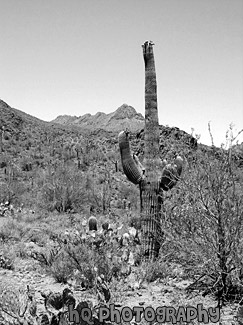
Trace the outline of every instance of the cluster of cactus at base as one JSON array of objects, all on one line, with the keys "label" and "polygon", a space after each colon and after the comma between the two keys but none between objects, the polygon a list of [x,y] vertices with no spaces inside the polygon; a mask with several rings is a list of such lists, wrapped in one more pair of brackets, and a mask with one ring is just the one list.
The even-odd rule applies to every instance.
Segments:
[{"label": "cluster of cactus at base", "polygon": [[[67,251],[77,253],[76,257],[81,259],[80,252],[80,247],[85,245],[91,260],[89,266],[95,265],[92,270],[94,276],[92,286],[96,293],[96,297],[99,305],[104,305],[110,303],[111,295],[108,283],[113,278],[119,279],[128,277],[131,272],[131,266],[135,264],[134,258],[137,245],[136,238],[136,229],[132,227],[119,227],[119,229],[109,229],[88,230],[84,225],[83,232],[75,230],[73,231],[62,233],[58,236],[52,238],[53,246],[57,248],[55,258],[59,253]],[[42,306],[37,305],[35,299],[36,295],[35,290],[30,294],[28,288],[23,288],[24,293],[20,295],[16,293],[18,288],[11,284],[8,285],[5,279],[3,279],[3,288],[0,281],[0,325],[2,319],[3,324],[10,325],[16,324],[33,325],[65,325],[70,323],[66,321],[68,306],[70,304],[77,310],[87,307],[92,311],[92,316],[95,320],[96,314],[96,307],[91,302],[78,300],[68,287],[62,292],[54,292],[47,290],[41,293],[44,301]],[[71,285],[77,291],[90,289],[90,283],[89,279],[84,280],[86,276],[76,269],[74,273],[78,273],[77,282]],[[31,252],[30,256],[35,257],[36,260],[43,260],[43,254],[48,251],[48,247],[44,247],[42,251]],[[104,266],[105,259],[110,261],[108,272],[105,276],[101,273],[99,266]],[[17,307],[24,296],[26,301],[26,307],[23,312],[19,311]],[[92,251],[103,259],[100,265],[93,259]],[[89,226],[89,222],[85,225]],[[83,284],[80,279],[83,279]]]},{"label": "cluster of cactus at base", "polygon": [[29,287],[22,287],[20,292],[18,288],[14,290],[13,286],[4,288],[4,292],[0,294],[1,299],[0,306],[0,324],[9,325],[67,325],[73,323],[69,321],[69,310],[75,308],[81,314],[82,309],[86,309],[90,312],[89,319],[98,321],[98,316],[96,312],[97,308],[101,305],[104,305],[109,302],[111,295],[108,287],[102,278],[98,277],[96,292],[99,299],[99,305],[95,306],[91,300],[78,301],[73,293],[69,288],[65,288],[62,292],[54,292],[50,290],[41,292],[41,295],[43,299],[43,305],[39,306],[37,304],[35,290]]}]

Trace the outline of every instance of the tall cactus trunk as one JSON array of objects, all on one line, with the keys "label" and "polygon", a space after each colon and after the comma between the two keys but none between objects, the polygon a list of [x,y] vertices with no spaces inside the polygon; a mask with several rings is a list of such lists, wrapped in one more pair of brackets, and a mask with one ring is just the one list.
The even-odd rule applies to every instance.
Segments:
[{"label": "tall cactus trunk", "polygon": [[143,53],[145,65],[145,147],[144,168],[141,164],[136,156],[131,154],[128,138],[128,132],[122,131],[119,135],[119,143],[123,168],[124,172],[129,180],[135,184],[139,184],[140,192],[141,224],[142,238],[142,248],[144,257],[153,259],[158,256],[162,238],[161,218],[163,199],[163,191],[167,191],[173,187],[177,182],[182,171],[182,167],[183,161],[181,157],[177,157],[174,164],[163,164],[159,156],[159,129],[157,103],[157,88],[155,66],[153,51],[153,43],[146,41],[143,46]]},{"label": "tall cactus trunk", "polygon": [[142,246],[143,252],[146,257],[155,258],[158,256],[162,234],[160,225],[161,215],[161,211],[163,200],[162,192],[159,181],[161,174],[161,161],[159,157],[159,128],[157,102],[157,87],[154,56],[153,51],[153,43],[147,41],[143,46],[143,53],[145,65],[145,154],[144,161],[145,173],[144,178],[140,184],[140,196],[141,218],[142,242]]},{"label": "tall cactus trunk", "polygon": [[154,57],[153,52],[152,43],[146,42],[143,46],[143,51],[145,66],[145,162],[146,172],[154,172],[156,168],[154,164],[158,165],[160,161],[159,156],[159,125],[158,120],[157,97],[157,87],[155,67]]}]

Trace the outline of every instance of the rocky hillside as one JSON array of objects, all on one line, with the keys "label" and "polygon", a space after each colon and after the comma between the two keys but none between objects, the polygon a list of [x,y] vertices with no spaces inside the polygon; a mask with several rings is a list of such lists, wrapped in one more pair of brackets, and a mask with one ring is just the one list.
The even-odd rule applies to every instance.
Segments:
[{"label": "rocky hillside", "polygon": [[[30,205],[34,202],[44,203],[46,194],[51,204],[55,203],[52,197],[52,183],[58,182],[63,176],[67,177],[66,181],[72,180],[71,186],[75,186],[74,192],[80,205],[85,206],[91,201],[100,206],[101,200],[99,196],[103,190],[103,179],[107,179],[107,172],[111,173],[109,177],[113,176],[117,179],[108,201],[112,201],[110,198],[120,197],[120,191],[127,191],[120,188],[117,183],[130,189],[130,185],[122,173],[118,143],[118,131],[128,128],[131,132],[131,148],[143,160],[144,131],[144,119],[142,115],[137,113],[134,108],[124,104],[111,114],[98,113],[94,116],[88,115],[78,118],[61,117],[51,122],[45,122],[11,107],[3,101],[0,102],[0,202],[9,201],[19,204],[23,202]],[[189,151],[197,146],[196,140],[186,133],[176,128],[169,128],[160,126],[161,133],[160,146],[163,157],[167,152],[174,153],[181,151],[176,146],[185,143]],[[96,188],[98,198],[88,190],[83,193],[78,193],[84,188],[92,188]],[[62,193],[62,201],[66,196],[66,186],[58,188]],[[68,175],[62,175],[63,171],[68,165]],[[83,124],[74,123],[75,119],[83,122]],[[59,119],[63,124],[57,123]],[[175,142],[174,150],[171,149]],[[82,196],[84,201],[79,201]],[[76,173],[80,178],[79,182]]]},{"label": "rocky hillside", "polygon": [[0,130],[2,133],[1,142],[5,144],[5,148],[11,145],[13,147],[18,146],[22,147],[25,141],[31,142],[31,144],[36,146],[41,143],[45,145],[52,139],[61,136],[76,136],[81,132],[74,126],[70,127],[66,125],[57,124],[53,122],[47,122],[25,113],[15,108],[10,107],[7,103],[0,99]]},{"label": "rocky hillside", "polygon": [[[189,306],[195,305],[214,306],[219,300],[213,299],[213,293],[219,293],[221,272],[218,248],[218,220],[222,220],[221,214],[226,217],[223,223],[231,261],[235,260],[235,272],[241,269],[242,244],[240,240],[242,225],[241,215],[242,207],[242,170],[235,164],[229,169],[226,163],[220,164],[221,157],[226,158],[220,149],[197,144],[196,139],[180,129],[160,126],[160,158],[172,162],[176,153],[180,153],[186,161],[182,179],[176,188],[169,193],[164,193],[164,207],[165,215],[163,252],[158,262],[139,265],[139,236],[126,243],[121,237],[135,225],[139,234],[140,222],[140,204],[139,189],[128,181],[122,170],[117,138],[118,130],[136,125],[131,123],[140,120],[141,126],[130,135],[131,148],[143,164],[144,154],[144,119],[131,107],[124,105],[111,114],[98,113],[94,116],[88,115],[81,117],[59,117],[59,121],[45,122],[12,108],[4,102],[0,101],[0,237],[2,243],[0,253],[0,299],[14,315],[0,312],[0,324],[12,324],[3,317],[19,318],[19,304],[26,296],[21,295],[28,282],[28,304],[20,323],[43,314],[41,324],[50,324],[50,309],[59,315],[59,303],[63,307],[65,283],[73,292],[76,302],[88,299],[96,303],[110,303],[103,292],[109,293],[119,307],[133,306],[138,303],[143,306],[172,305],[176,308],[182,304]],[[86,235],[89,214],[96,215],[99,231],[104,224],[109,224],[117,231],[106,237],[99,233]],[[232,275],[234,287],[228,280],[227,297],[235,301],[241,300],[242,294],[234,284],[241,286],[237,273],[227,272]],[[228,303],[223,310],[223,325],[233,323],[233,316],[237,312]],[[242,162],[242,145],[238,145],[232,156]],[[108,286],[98,276],[97,270],[105,275]],[[81,119],[86,128],[74,122]],[[51,303],[58,302],[58,309]],[[98,296],[90,295],[96,291]],[[55,319],[55,324],[62,324]]]},{"label": "rocky hillside", "polygon": [[98,112],[94,115],[88,114],[78,117],[74,116],[64,115],[59,116],[51,122],[58,123],[64,125],[72,125],[81,127],[83,129],[91,130],[95,130],[102,129],[108,131],[118,132],[127,128],[132,132],[136,132],[140,130],[144,127],[144,118],[141,114],[136,112],[136,111],[133,107],[126,104],[124,104],[115,111],[109,114],[101,113],[103,112]]},{"label": "rocky hillside", "polygon": [[16,131],[20,131],[25,127],[28,125],[36,126],[37,125],[44,127],[48,124],[47,123],[39,119],[34,117],[14,108],[10,107],[7,103],[0,99],[0,126],[4,126],[6,130],[10,132],[15,130]]},{"label": "rocky hillside", "polygon": [[[66,115],[59,116],[54,120],[50,122],[46,122],[12,107],[2,100],[0,100],[0,127],[3,131],[3,140],[10,138],[21,141],[26,140],[36,140],[33,142],[43,141],[43,138],[48,141],[57,137],[62,136],[66,139],[70,137],[75,137],[89,134],[92,139],[99,138],[112,138],[117,137],[118,133],[122,130],[128,129],[135,137],[143,139],[144,127],[144,117],[132,107],[124,104],[111,114],[106,114],[98,111],[95,115],[87,114],[79,117]],[[197,146],[197,140],[184,131],[176,127],[167,127],[160,125],[161,135],[163,138],[183,139],[193,147]]]},{"label": "rocky hillside", "polygon": [[[42,153],[40,156],[47,159],[50,153],[50,147],[53,147],[52,152],[58,149],[61,153],[67,147],[83,147],[87,141],[92,142],[95,147],[100,140],[106,148],[106,150],[114,148],[114,144],[117,144],[117,139],[118,133],[122,130],[128,129],[131,133],[132,145],[137,147],[144,137],[144,117],[132,107],[124,104],[112,113],[108,114],[99,112],[94,115],[86,114],[80,117],[70,116],[65,115],[57,117],[54,121],[46,122],[11,107],[0,99],[0,129],[1,133],[0,150],[4,155],[9,154],[9,160],[12,155],[17,159],[36,155],[37,148]],[[165,140],[174,141],[180,140],[195,149],[197,146],[197,140],[190,135],[176,127],[171,128],[160,125],[161,143],[162,147]]]}]

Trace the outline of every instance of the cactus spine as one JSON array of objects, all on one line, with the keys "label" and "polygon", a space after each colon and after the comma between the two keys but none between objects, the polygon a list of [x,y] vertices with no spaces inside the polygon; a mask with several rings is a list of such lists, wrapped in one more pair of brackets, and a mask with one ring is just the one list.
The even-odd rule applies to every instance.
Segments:
[{"label": "cactus spine", "polygon": [[183,159],[178,156],[175,160],[174,164],[163,163],[159,156],[159,129],[157,103],[157,88],[155,66],[153,50],[153,43],[150,41],[146,41],[143,46],[143,54],[145,65],[145,145],[144,168],[136,156],[131,154],[128,137],[128,131],[121,131],[118,137],[123,169],[128,179],[133,183],[139,185],[140,191],[141,224],[142,236],[142,247],[144,256],[152,259],[157,257],[159,252],[162,232],[161,227],[161,212],[163,201],[163,191],[167,191],[173,187],[178,181],[182,171]]}]

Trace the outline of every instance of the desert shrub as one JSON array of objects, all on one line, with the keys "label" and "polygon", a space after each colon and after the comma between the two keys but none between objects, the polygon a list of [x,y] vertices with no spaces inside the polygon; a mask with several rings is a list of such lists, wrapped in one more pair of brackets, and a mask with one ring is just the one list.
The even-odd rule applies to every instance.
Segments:
[{"label": "desert shrub", "polygon": [[48,272],[49,273],[53,276],[56,281],[60,283],[67,283],[67,282],[71,277],[73,274],[74,269],[73,268],[73,264],[68,255],[66,254],[62,251],[55,259],[49,267],[47,268]]},{"label": "desert shrub", "polygon": [[19,243],[15,245],[15,251],[16,257],[18,257],[24,259],[28,258],[29,257],[29,253],[24,242],[22,241],[19,242]]},{"label": "desert shrub", "polygon": [[83,175],[80,171],[71,166],[66,165],[57,167],[55,173],[44,171],[43,173],[37,181],[38,185],[41,189],[38,196],[38,204],[41,208],[49,210],[56,210],[59,212],[67,212],[67,211],[80,208],[86,201],[85,184]]},{"label": "desert shrub", "polygon": [[103,274],[107,275],[111,273],[111,269],[107,257],[96,250],[94,248],[91,241],[83,242],[77,239],[66,238],[59,235],[52,239],[56,242],[48,245],[43,249],[35,251],[31,254],[31,257],[38,261],[45,269],[49,273],[59,282],[66,283],[69,278],[74,274],[75,270],[78,271],[79,276],[84,285],[92,288],[94,285],[96,275],[95,266],[97,269],[99,274]]},{"label": "desert shrub", "polygon": [[130,202],[132,208],[137,210],[139,206],[139,190],[138,188],[134,186],[129,184],[121,183],[119,187],[119,191],[120,207],[121,209],[123,206],[123,201],[124,199]]},{"label": "desert shrub", "polygon": [[0,227],[0,240],[1,242],[16,241],[20,241],[25,231],[25,227],[24,224],[18,222],[10,218],[9,220]]},{"label": "desert shrub", "polygon": [[26,184],[25,186],[24,182],[20,182],[16,179],[13,179],[9,177],[9,174],[8,177],[0,182],[0,202],[4,202],[8,201],[14,204],[20,204],[23,193],[25,193],[26,189]]},{"label": "desert shrub", "polygon": [[1,153],[0,160],[0,168],[3,168],[9,166],[10,162],[12,161],[11,156],[7,153]]},{"label": "desert shrub", "polygon": [[21,169],[23,171],[24,171],[28,172],[32,170],[33,164],[31,160],[31,158],[25,157],[20,161]]},{"label": "desert shrub", "polygon": [[95,253],[90,246],[86,243],[81,243],[77,245],[72,244],[74,243],[70,243],[67,245],[65,245],[65,250],[71,261],[74,268],[74,269],[78,270],[84,284],[90,287],[93,287],[95,279],[95,275],[94,266],[97,266],[96,254]]},{"label": "desert shrub", "polygon": [[234,270],[240,270],[242,262],[243,244],[242,239],[243,221],[242,217],[243,201],[242,193],[243,189],[243,182],[240,178],[235,161],[231,159],[231,152],[223,148],[217,148],[213,147],[209,152],[198,150],[194,156],[194,160],[189,163],[185,172],[182,180],[175,189],[165,197],[165,205],[166,217],[164,220],[164,229],[166,234],[167,240],[164,245],[171,254],[172,257],[183,265],[191,275],[211,275],[214,279],[214,291],[220,292],[220,296],[229,300],[229,288],[232,286]]},{"label": "desert shrub", "polygon": [[30,241],[37,244],[41,246],[44,246],[47,242],[49,237],[44,228],[40,226],[36,225],[37,226],[28,226],[30,225],[26,226],[26,229],[22,238],[25,242],[30,242]]},{"label": "desert shrub", "polygon": [[5,160],[1,159],[0,162],[0,168],[8,167],[7,166],[7,162]]},{"label": "desert shrub", "polygon": [[42,266],[47,269],[51,267],[57,259],[60,254],[61,250],[62,252],[60,245],[49,244],[43,249],[31,251],[31,257],[39,262],[41,266]]},{"label": "desert shrub", "polygon": [[116,237],[110,236],[105,237],[101,234],[96,234],[94,238],[92,234],[78,237],[74,236],[71,233],[70,236],[62,238],[61,241],[62,248],[72,261],[73,269],[78,271],[79,276],[79,280],[83,282],[85,286],[93,287],[97,276],[103,275],[106,281],[110,282],[113,276],[120,276],[122,264],[121,257],[123,254],[123,250],[115,238]]},{"label": "desert shrub", "polygon": [[147,283],[153,282],[159,279],[164,279],[172,275],[172,268],[171,268],[169,263],[168,263],[162,258],[152,262],[143,262],[138,268],[137,272],[141,272],[140,278],[143,281],[149,282]]},{"label": "desert shrub", "polygon": [[129,221],[129,226],[133,227],[138,230],[141,229],[141,219],[140,215],[136,214],[137,215],[133,214],[132,214]]},{"label": "desert shrub", "polygon": [[16,255],[10,247],[6,245],[0,245],[0,268],[11,270],[15,269],[14,268],[14,263]]}]

